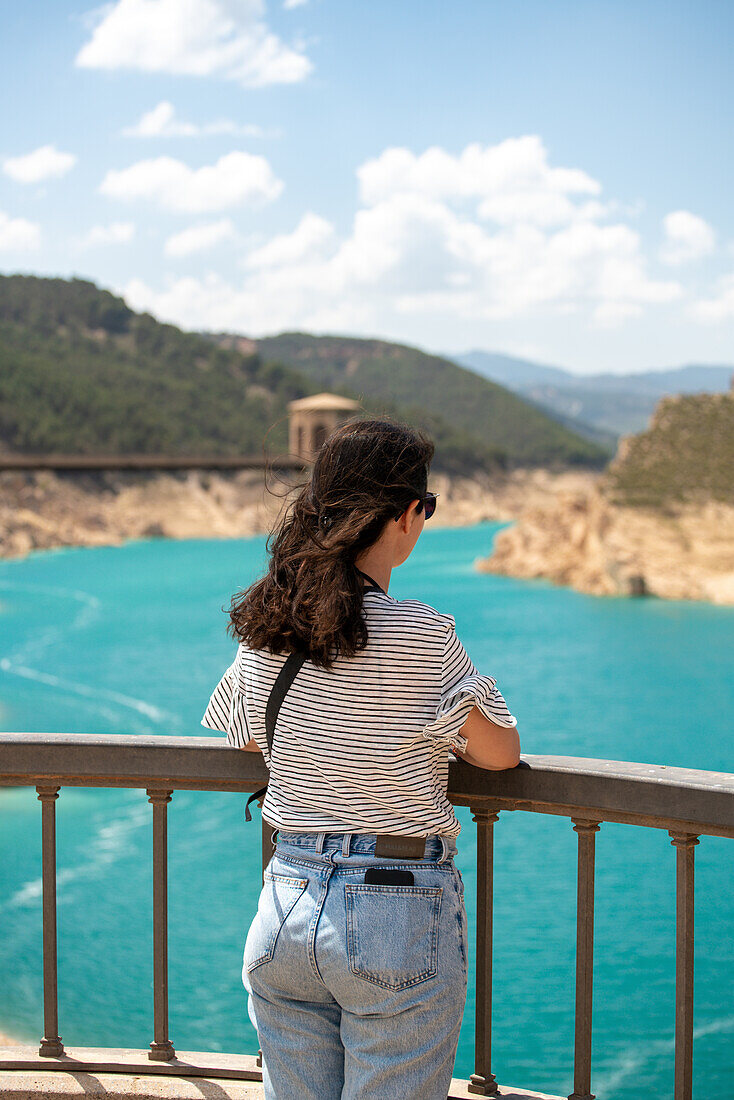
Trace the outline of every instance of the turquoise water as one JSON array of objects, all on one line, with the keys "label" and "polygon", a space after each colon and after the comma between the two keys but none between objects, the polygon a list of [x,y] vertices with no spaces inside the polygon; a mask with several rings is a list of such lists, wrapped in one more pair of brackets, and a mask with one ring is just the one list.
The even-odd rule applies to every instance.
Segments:
[{"label": "turquoise water", "polygon": [[[472,563],[488,552],[497,524],[457,530],[427,528],[411,558],[392,575],[391,594],[419,598],[455,615],[460,636],[479,667],[495,677],[519,723],[523,752],[598,757],[732,771],[734,610],[687,602],[593,598],[549,585],[478,574]],[[265,563],[264,540],[138,541],[119,547],[49,551],[0,565],[0,730],[203,735],[199,720],[212,689],[235,652],[225,629],[230,594],[251,582]],[[64,789],[57,803],[60,1031],[67,1045],[147,1047],[152,1037],[150,811],[144,791]],[[504,812],[496,827],[494,1069],[499,1081],[566,1096],[572,1089],[577,835],[567,819]],[[666,831],[605,824],[597,835],[595,975],[592,1089],[600,1100],[633,1097],[666,1100],[672,1096],[675,951],[675,852]],[[178,792],[169,806],[170,1034],[178,1049],[253,1052],[258,1048],[240,981],[241,953],[260,885],[259,814],[246,826],[241,795]],[[42,1032],[40,805],[30,789],[0,790],[0,1030],[35,1043]],[[734,847],[724,839],[703,837],[696,851],[695,1032],[695,1100],[731,1100],[734,1071]],[[459,857],[474,937],[475,829],[468,809],[460,808]],[[455,1074],[467,1077],[472,1070],[474,992],[470,989]]]}]

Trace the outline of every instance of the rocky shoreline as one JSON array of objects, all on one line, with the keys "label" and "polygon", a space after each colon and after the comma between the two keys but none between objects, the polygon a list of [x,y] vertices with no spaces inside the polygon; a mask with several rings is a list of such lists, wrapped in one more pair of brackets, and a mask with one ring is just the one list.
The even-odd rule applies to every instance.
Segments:
[{"label": "rocky shoreline", "polygon": [[[293,475],[280,471],[270,474],[266,490],[262,470],[245,470],[233,472],[190,469],[171,472],[105,471],[96,472],[0,471],[0,558],[21,558],[35,550],[69,546],[96,546],[119,545],[130,539],[161,538],[233,538],[267,534],[294,488]],[[440,494],[439,507],[430,525],[460,527],[483,521],[515,519],[529,503],[539,503],[558,490],[577,486],[586,475],[573,472],[554,474],[544,470],[517,470],[510,473],[473,479],[433,475],[430,486]]]},{"label": "rocky shoreline", "polygon": [[617,454],[604,472],[571,489],[559,486],[541,505],[529,504],[515,526],[497,535],[491,556],[479,564],[479,569],[524,578],[540,577],[595,595],[654,596],[666,599],[689,599],[734,606],[734,389],[731,393],[674,395],[660,399],[646,431],[620,439]]},{"label": "rocky shoreline", "polygon": [[[518,521],[497,535],[491,556],[476,563],[479,570],[523,578],[542,578],[594,595],[651,595],[668,599],[693,599],[734,606],[734,506],[712,501],[665,511],[626,507],[610,503],[603,491],[603,475],[585,470],[524,469],[471,479],[432,474],[431,487],[440,494],[438,511],[430,526],[462,527],[485,521]],[[271,474],[266,490],[262,470],[214,471],[192,469],[170,472],[108,471],[100,472],[0,471],[0,558],[22,558],[35,550],[63,547],[120,545],[131,539],[236,538],[267,534],[294,489],[293,475],[281,471]]]},{"label": "rocky shoreline", "polygon": [[528,507],[514,526],[498,533],[491,556],[477,564],[480,570],[522,578],[544,578],[592,595],[654,596],[666,599],[689,599],[734,606],[734,506],[713,500],[698,504],[685,504],[665,511],[612,505],[600,490],[599,483],[591,483],[577,492],[560,491],[542,505]]}]

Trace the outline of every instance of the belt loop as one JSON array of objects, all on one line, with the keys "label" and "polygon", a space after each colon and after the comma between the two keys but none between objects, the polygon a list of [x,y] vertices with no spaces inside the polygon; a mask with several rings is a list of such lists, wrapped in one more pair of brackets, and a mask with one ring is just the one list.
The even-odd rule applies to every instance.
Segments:
[{"label": "belt loop", "polygon": [[276,836],[280,829],[276,828],[272,830],[271,837],[271,843],[274,847],[276,843]]},{"label": "belt loop", "polygon": [[326,832],[320,832],[317,834],[315,850],[317,854],[322,854],[325,840],[326,836]]},{"label": "belt loop", "polygon": [[348,857],[350,853],[350,844],[352,833],[348,832],[344,834],[342,848],[342,856]]},{"label": "belt loop", "polygon": [[449,848],[448,843],[446,839],[442,833],[440,837],[442,848],[441,856],[439,858],[438,862],[442,863],[448,858],[449,852]]}]

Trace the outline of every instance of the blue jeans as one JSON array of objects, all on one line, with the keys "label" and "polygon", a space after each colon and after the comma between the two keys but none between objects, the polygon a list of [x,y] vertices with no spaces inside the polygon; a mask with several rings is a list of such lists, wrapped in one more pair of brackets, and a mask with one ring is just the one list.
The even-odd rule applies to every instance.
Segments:
[{"label": "blue jeans", "polygon": [[[278,831],[275,852],[265,871],[265,881],[244,948],[242,979],[248,994],[248,1014],[257,1031],[262,1055],[265,1100],[447,1100],[467,993],[467,922],[461,874],[452,861],[457,850],[454,838],[430,836],[423,859],[374,857],[375,834]],[[367,867],[412,869],[415,885],[376,885],[363,883]]]}]

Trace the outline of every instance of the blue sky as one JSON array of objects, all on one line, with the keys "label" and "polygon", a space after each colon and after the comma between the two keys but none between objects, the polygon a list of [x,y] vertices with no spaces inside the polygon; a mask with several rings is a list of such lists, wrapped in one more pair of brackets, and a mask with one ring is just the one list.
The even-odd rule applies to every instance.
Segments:
[{"label": "blue sky", "polygon": [[100,7],[65,0],[3,1],[0,64],[4,108],[0,134],[0,271],[84,277],[125,296],[130,305],[188,329],[227,330],[258,336],[289,329],[384,337],[447,353],[480,348],[535,358],[584,373],[734,361],[734,220],[731,195],[734,6],[723,0],[693,2],[426,0],[115,0]]}]

